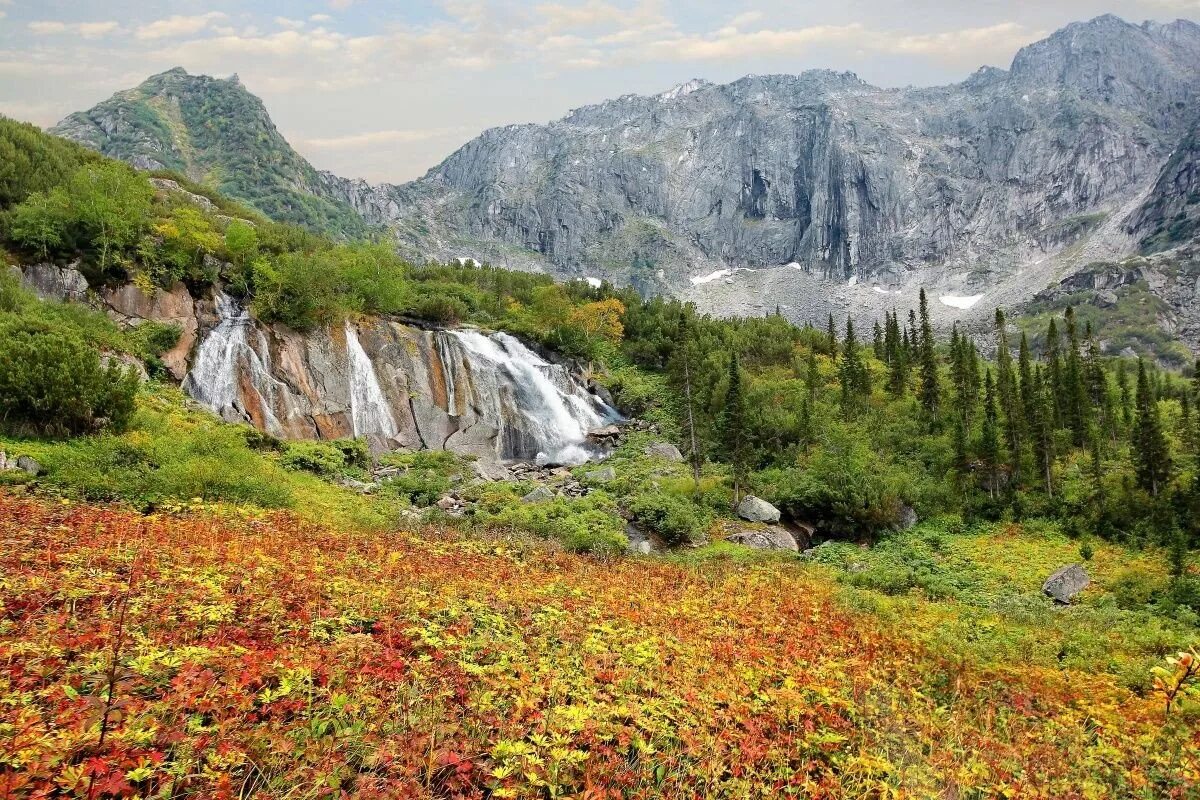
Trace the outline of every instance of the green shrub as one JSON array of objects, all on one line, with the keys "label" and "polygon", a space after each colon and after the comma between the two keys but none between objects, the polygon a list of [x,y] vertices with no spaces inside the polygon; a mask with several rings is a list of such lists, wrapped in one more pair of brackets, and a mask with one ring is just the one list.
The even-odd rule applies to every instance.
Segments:
[{"label": "green shrub", "polygon": [[702,539],[711,523],[711,519],[707,512],[688,499],[664,493],[644,493],[633,498],[629,505],[629,510],[637,524],[656,533],[669,545],[678,545]]},{"label": "green shrub", "polygon": [[125,429],[132,414],[138,379],[134,370],[123,370],[112,361],[107,368],[101,366],[98,350],[78,337],[44,321],[18,317],[0,324],[0,424],[10,432],[54,436],[76,435],[106,427],[118,431]]},{"label": "green shrub", "polygon": [[365,441],[360,439],[343,439],[331,441],[305,441],[287,442],[283,444],[283,454],[279,462],[286,468],[310,472],[323,477],[336,477],[343,476],[350,472],[358,472],[370,466],[370,457]]},{"label": "green shrub", "polygon": [[476,521],[488,528],[510,528],[529,532],[541,537],[556,540],[570,551],[603,554],[621,553],[627,546],[622,520],[610,502],[598,494],[572,499],[560,497],[537,503],[521,503],[514,494],[493,493],[482,501],[476,512]]}]

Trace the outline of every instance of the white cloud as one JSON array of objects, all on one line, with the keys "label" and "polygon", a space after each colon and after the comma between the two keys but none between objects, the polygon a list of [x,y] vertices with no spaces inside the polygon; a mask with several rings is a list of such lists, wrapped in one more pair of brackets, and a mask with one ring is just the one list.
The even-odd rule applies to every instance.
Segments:
[{"label": "white cloud", "polygon": [[278,26],[292,30],[298,30],[304,27],[306,23],[302,20],[291,19],[277,15],[274,20]]},{"label": "white cloud", "polygon": [[227,15],[222,12],[213,11],[204,14],[188,16],[182,15],[175,15],[139,26],[134,33],[137,39],[148,40],[172,37],[188,36],[202,32],[217,22],[227,19]]},{"label": "white cloud", "polygon": [[354,4],[355,0],[330,0],[329,4],[332,9],[339,10],[344,10],[350,7]]},{"label": "white cloud", "polygon": [[430,140],[464,133],[468,129],[461,127],[451,128],[417,129],[400,129],[373,131],[336,137],[297,139],[297,145],[314,149],[331,150],[352,149],[385,144],[403,144]]},{"label": "white cloud", "polygon": [[86,39],[100,38],[121,29],[119,23],[112,21],[84,22],[70,24],[59,21],[33,21],[28,24],[28,28],[33,34],[45,35],[74,34]]},{"label": "white cloud", "polygon": [[325,23],[333,21],[333,17],[331,15],[320,13],[310,15],[309,20],[313,22],[321,23]]}]

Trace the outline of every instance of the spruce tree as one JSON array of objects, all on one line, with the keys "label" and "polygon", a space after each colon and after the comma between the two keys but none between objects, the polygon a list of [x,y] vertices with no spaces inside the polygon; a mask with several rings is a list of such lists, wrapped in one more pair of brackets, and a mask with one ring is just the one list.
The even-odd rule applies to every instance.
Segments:
[{"label": "spruce tree", "polygon": [[1090,412],[1084,366],[1081,358],[1079,337],[1074,309],[1068,306],[1065,315],[1068,347],[1063,375],[1063,402],[1065,427],[1071,430],[1075,447],[1083,447],[1086,443]]},{"label": "spruce tree", "polygon": [[873,353],[875,358],[880,361],[884,361],[885,357],[884,336],[883,329],[877,319],[874,323]]},{"label": "spruce tree", "polygon": [[1127,431],[1132,430],[1133,416],[1132,394],[1130,389],[1128,372],[1126,363],[1123,359],[1118,362],[1117,377],[1121,411],[1122,426]]},{"label": "spruce tree", "polygon": [[1030,393],[1030,432],[1035,456],[1047,495],[1053,497],[1053,465],[1055,460],[1053,441],[1053,401],[1049,394],[1045,372],[1039,364],[1032,374]]},{"label": "spruce tree", "polygon": [[1022,410],[1027,426],[1031,424],[1033,413],[1033,381],[1032,360],[1027,335],[1022,331],[1019,347],[1018,364],[1019,388]]},{"label": "spruce tree", "polygon": [[827,336],[827,344],[831,357],[836,359],[839,351],[836,327],[832,313],[828,315]]},{"label": "spruce tree", "polygon": [[1046,390],[1052,399],[1054,412],[1053,426],[1056,430],[1064,425],[1063,380],[1063,367],[1060,349],[1060,339],[1057,325],[1055,319],[1051,318],[1048,328],[1046,340],[1045,357],[1048,364],[1048,374],[1044,376],[1046,383]]},{"label": "spruce tree", "polygon": [[864,406],[870,391],[869,374],[859,352],[852,319],[847,318],[845,336],[842,345],[842,356],[839,368],[839,375],[841,387],[841,398],[843,413],[848,417],[854,417]]},{"label": "spruce tree", "polygon": [[738,355],[735,350],[731,355],[729,361],[728,384],[725,401],[720,420],[720,429],[722,445],[731,466],[734,500],[735,505],[740,501],[742,488],[749,470],[750,451],[746,427],[746,411],[741,369]]},{"label": "spruce tree", "polygon": [[1138,486],[1156,498],[1169,478],[1171,464],[1167,441],[1163,431],[1160,415],[1143,360],[1139,358],[1137,385],[1137,416],[1134,429],[1133,446],[1134,465]]},{"label": "spruce tree", "polygon": [[940,406],[940,387],[933,332],[929,316],[927,296],[923,287],[919,296],[920,322],[919,357],[920,379],[920,390],[919,395],[922,407],[930,418],[935,423]]},{"label": "spruce tree", "polygon": [[981,433],[979,449],[979,456],[985,467],[988,492],[992,499],[996,498],[998,490],[1000,462],[1001,458],[997,407],[996,402],[996,389],[991,370],[986,371],[985,384],[984,417]]},{"label": "spruce tree", "polygon": [[1006,319],[1002,309],[997,309],[995,313],[995,321],[997,353],[997,374],[996,387],[1000,409],[1002,413],[1006,445],[1009,453],[1009,461],[1014,483],[1020,483],[1020,466],[1024,428],[1024,414],[1020,404],[1017,380],[1013,367],[1006,327]]}]

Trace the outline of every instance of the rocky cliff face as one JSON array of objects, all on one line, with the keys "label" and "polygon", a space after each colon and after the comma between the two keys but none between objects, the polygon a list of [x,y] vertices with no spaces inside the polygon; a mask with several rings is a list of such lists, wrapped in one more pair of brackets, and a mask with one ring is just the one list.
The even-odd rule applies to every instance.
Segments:
[{"label": "rocky cliff face", "polygon": [[[550,125],[514,125],[485,132],[417,181],[401,186],[374,186],[323,173],[297,182],[301,189],[393,231],[400,246],[420,256],[470,257],[512,267],[548,270],[564,277],[595,277],[686,297],[718,313],[764,313],[779,308],[794,319],[823,318],[827,312],[872,316],[885,306],[913,306],[918,285],[947,300],[934,306],[941,315],[986,314],[998,304],[1014,305],[1090,261],[1116,258],[1136,250],[1144,223],[1130,224],[1172,152],[1191,164],[1195,154],[1180,144],[1195,121],[1200,85],[1200,27],[1190,22],[1132,25],[1109,15],[1068,27],[1018,53],[1008,71],[985,67],[960,85],[882,90],[849,74],[824,71],[748,77],[723,86],[696,80],[654,97],[631,96],[579,109]],[[121,137],[93,129],[65,123],[58,132],[100,146]]]}]

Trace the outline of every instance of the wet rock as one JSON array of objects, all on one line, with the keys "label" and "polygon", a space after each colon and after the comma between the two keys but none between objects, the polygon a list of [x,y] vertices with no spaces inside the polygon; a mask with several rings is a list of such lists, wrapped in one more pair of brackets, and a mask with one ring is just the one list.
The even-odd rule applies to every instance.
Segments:
[{"label": "wet rock", "polygon": [[777,526],[768,526],[761,528],[741,528],[726,537],[726,541],[737,544],[757,549],[782,551],[799,552],[798,544],[792,534],[787,530]]},{"label": "wet rock", "polygon": [[544,486],[538,486],[521,498],[522,502],[527,503],[533,503],[546,501],[554,499],[555,495],[552,490]]},{"label": "wet rock", "polygon": [[747,521],[773,524],[779,522],[781,514],[779,510],[771,504],[752,495],[746,495],[738,505],[736,511],[737,515]]},{"label": "wet rock", "polygon": [[679,450],[675,445],[665,442],[657,442],[647,446],[644,451],[647,456],[675,462],[679,462],[683,461],[683,457]]},{"label": "wet rock", "polygon": [[611,424],[603,427],[591,430],[587,434],[588,441],[596,445],[612,447],[617,445],[624,439],[622,430],[616,425]]},{"label": "wet rock", "polygon": [[1077,563],[1063,567],[1056,571],[1047,579],[1042,588],[1045,594],[1061,604],[1070,604],[1071,600],[1090,584],[1090,579],[1084,567]]}]

